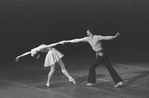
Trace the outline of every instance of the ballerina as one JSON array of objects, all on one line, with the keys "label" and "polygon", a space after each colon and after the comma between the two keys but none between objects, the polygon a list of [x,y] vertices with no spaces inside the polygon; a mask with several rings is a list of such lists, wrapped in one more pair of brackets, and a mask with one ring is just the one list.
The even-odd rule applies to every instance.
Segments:
[{"label": "ballerina", "polygon": [[56,64],[60,65],[62,73],[68,77],[69,81],[74,83],[75,84],[76,84],[75,80],[71,77],[66,69],[64,64],[62,60],[62,58],[64,55],[54,48],[53,47],[59,44],[63,44],[64,42],[65,41],[61,41],[57,43],[55,43],[48,45],[43,44],[35,48],[31,49],[32,50],[21,55],[17,56],[15,60],[18,62],[20,58],[29,54],[31,54],[32,57],[36,55],[37,53],[38,55],[36,59],[38,59],[40,55],[39,56],[38,52],[43,52],[47,53],[46,57],[45,58],[44,67],[50,67],[51,69],[49,73],[48,72],[48,76],[46,86],[50,86],[50,81],[54,72],[55,72],[55,66]]}]

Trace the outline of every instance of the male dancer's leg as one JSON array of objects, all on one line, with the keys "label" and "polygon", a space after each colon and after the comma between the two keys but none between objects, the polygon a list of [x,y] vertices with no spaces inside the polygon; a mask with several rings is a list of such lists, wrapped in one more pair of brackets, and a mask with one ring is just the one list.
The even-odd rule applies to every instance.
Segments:
[{"label": "male dancer's leg", "polygon": [[105,58],[105,61],[103,63],[108,70],[112,78],[115,83],[116,84],[123,81],[114,68],[113,68],[109,59],[107,55]]},{"label": "male dancer's leg", "polygon": [[102,56],[98,56],[93,62],[90,67],[89,69],[88,82],[93,84],[96,83],[96,70],[95,70],[97,66],[98,66],[103,62],[104,58]]}]

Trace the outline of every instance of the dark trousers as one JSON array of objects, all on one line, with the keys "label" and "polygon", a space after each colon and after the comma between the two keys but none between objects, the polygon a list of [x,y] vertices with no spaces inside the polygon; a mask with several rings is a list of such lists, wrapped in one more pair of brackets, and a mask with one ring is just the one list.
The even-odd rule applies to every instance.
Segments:
[{"label": "dark trousers", "polygon": [[121,78],[112,66],[110,62],[109,58],[106,52],[102,52],[104,53],[103,56],[97,56],[97,57],[91,65],[89,69],[88,82],[91,83],[96,83],[96,67],[100,65],[100,64],[104,64],[105,68],[106,67],[110,74],[112,78],[116,85],[118,82],[124,81],[121,79]]}]

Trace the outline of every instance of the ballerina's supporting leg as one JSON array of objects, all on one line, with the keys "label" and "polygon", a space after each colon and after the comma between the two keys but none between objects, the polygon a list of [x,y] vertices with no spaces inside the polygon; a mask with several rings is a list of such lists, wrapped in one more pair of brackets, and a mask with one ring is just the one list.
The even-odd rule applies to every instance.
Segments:
[{"label": "ballerina's supporting leg", "polygon": [[50,81],[55,70],[55,65],[50,66],[51,68],[51,69],[48,75],[46,86],[50,86]]},{"label": "ballerina's supporting leg", "polygon": [[62,71],[62,73],[68,77],[70,82],[74,82],[72,83],[76,84],[75,80],[70,76],[66,69],[64,64],[61,59],[57,62],[60,66]]}]

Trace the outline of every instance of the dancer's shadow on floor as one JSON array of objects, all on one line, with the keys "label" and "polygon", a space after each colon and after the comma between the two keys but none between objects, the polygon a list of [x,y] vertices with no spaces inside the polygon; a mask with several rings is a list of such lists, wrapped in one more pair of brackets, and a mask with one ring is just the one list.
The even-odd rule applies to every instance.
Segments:
[{"label": "dancer's shadow on floor", "polygon": [[[75,79],[76,83],[79,84],[87,81],[88,79],[88,75],[83,75],[85,76],[80,76],[76,78]],[[99,78],[106,76],[103,74],[96,74],[96,79]]]},{"label": "dancer's shadow on floor", "polygon": [[122,87],[125,87],[130,86],[139,79],[145,77],[149,75],[149,71],[143,71],[141,72],[140,72],[135,76],[131,78],[123,79],[128,81],[127,82],[126,81]]}]

